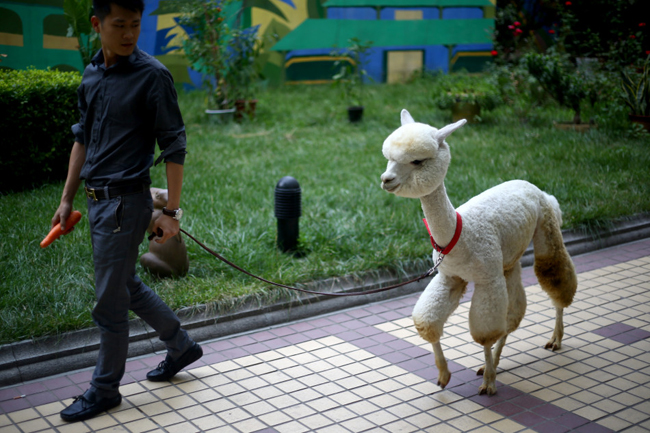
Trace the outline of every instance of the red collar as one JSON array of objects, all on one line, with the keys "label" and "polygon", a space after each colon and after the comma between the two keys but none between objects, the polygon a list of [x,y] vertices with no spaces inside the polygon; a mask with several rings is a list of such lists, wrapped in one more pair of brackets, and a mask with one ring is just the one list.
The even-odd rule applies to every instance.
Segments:
[{"label": "red collar", "polygon": [[430,236],[432,245],[434,249],[443,255],[449,254],[456,244],[460,236],[462,229],[462,219],[460,213],[456,212],[457,217],[455,233],[450,243],[444,249],[436,244],[429,228],[426,218],[422,218],[424,223]]}]

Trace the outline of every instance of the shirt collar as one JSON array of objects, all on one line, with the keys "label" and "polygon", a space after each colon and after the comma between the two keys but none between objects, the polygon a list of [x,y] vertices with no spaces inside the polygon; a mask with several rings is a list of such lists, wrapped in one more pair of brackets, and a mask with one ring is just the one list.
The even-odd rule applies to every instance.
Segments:
[{"label": "shirt collar", "polygon": [[[137,45],[134,48],[133,53],[127,57],[119,57],[117,62],[115,66],[125,62],[129,64],[134,64],[140,52],[140,51]],[[103,49],[100,49],[95,55],[92,59],[91,62],[93,66],[103,66],[104,62]]]}]

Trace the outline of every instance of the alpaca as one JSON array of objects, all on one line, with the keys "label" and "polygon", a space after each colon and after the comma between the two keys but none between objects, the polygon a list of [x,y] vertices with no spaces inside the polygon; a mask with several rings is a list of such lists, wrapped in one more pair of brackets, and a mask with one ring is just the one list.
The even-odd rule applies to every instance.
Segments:
[{"label": "alpaca", "polygon": [[[161,277],[181,276],[186,274],[189,268],[189,260],[186,245],[180,233],[169,239],[163,244],[156,243],[154,239],[149,241],[149,251],[140,257],[140,262],[143,267],[156,276]],[[167,205],[168,197],[168,190],[151,187],[150,190],[152,197],[154,206],[154,210],[147,232],[152,234],[154,221],[162,214],[162,208]]]},{"label": "alpaca", "polygon": [[436,275],[428,285],[415,305],[412,316],[419,335],[432,344],[439,375],[438,384],[444,389],[451,377],[440,343],[444,324],[459,304],[469,281],[475,283],[469,314],[469,328],[473,339],[484,347],[485,365],[477,373],[484,376],[478,394],[496,394],[496,369],[508,334],[518,328],[526,309],[526,299],[522,281],[520,259],[532,240],[534,248],[534,270],[541,286],[551,299],[556,311],[555,330],[545,347],[554,351],[561,349],[563,334],[563,309],[570,306],[577,288],[577,278],[572,261],[564,245],[561,230],[561,211],[557,200],[526,181],[514,180],[496,186],[471,199],[456,210],[447,196],[444,181],[451,159],[449,146],[445,140],[451,133],[466,123],[464,119],[440,129],[416,122],[406,110],[401,111],[401,126],[387,137],[383,144],[383,155],[388,159],[387,170],[381,175],[382,189],[397,196],[419,198],[433,242],[448,246],[438,257],[443,258]]}]

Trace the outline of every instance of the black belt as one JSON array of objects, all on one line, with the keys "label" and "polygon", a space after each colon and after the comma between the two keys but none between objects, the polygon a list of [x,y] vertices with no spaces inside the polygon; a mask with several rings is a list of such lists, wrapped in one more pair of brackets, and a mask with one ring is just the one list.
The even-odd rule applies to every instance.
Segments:
[{"label": "black belt", "polygon": [[86,186],[84,189],[88,198],[91,198],[95,201],[128,195],[136,194],[144,192],[147,188],[147,185],[143,184],[131,184],[127,185],[112,187],[94,188]]}]

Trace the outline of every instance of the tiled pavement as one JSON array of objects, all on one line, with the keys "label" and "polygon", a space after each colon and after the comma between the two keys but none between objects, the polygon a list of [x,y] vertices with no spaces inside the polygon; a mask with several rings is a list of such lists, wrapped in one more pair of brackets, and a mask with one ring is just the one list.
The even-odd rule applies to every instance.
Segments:
[{"label": "tiled pavement", "polygon": [[88,369],[0,389],[0,433],[49,431],[70,432],[105,431],[154,432],[348,432],[567,432],[650,431],[650,239],[574,257],[579,276],[579,287],[574,304],[565,311],[565,336],[562,349],[554,353],[542,348],[552,333],[554,309],[538,285],[530,268],[523,269],[529,309],[519,329],[510,335],[498,369],[498,393],[492,397],[476,395],[481,379],[475,372],[483,363],[482,348],[470,338],[467,321],[469,302],[463,302],[447,323],[442,342],[453,376],[445,391],[436,386],[437,374],[430,345],[417,335],[409,317],[417,296],[408,296],[231,337],[203,343],[205,356],[170,383],[149,383],[144,374],[163,359],[163,354],[130,359],[121,391],[125,399],[119,407],[85,423],[65,424],[59,419],[59,411],[86,388],[92,369]]}]

